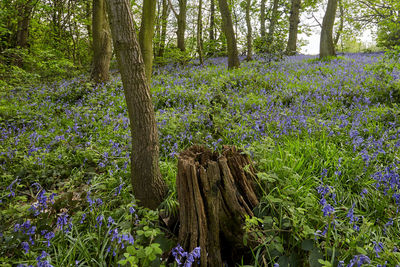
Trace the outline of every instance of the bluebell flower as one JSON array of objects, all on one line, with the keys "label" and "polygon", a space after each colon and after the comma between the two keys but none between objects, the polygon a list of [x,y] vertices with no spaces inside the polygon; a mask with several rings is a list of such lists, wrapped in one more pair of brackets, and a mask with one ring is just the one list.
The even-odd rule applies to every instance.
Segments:
[{"label": "bluebell flower", "polygon": [[81,225],[85,220],[87,215],[85,214],[87,213],[83,213],[81,218],[80,223]]},{"label": "bluebell flower", "polygon": [[24,249],[26,255],[29,251],[29,246],[28,242],[25,241],[21,243],[22,248]]},{"label": "bluebell flower", "polygon": [[104,219],[104,216],[102,215],[100,215],[96,217],[96,222],[97,222],[95,226],[97,229],[97,226],[101,227]]},{"label": "bluebell flower", "polygon": [[62,213],[57,219],[57,228],[64,231],[66,233],[67,233],[71,230],[72,226],[72,223],[68,220],[69,215],[65,213]]},{"label": "bluebell flower", "polygon": [[351,267],[355,266],[360,267],[364,264],[369,264],[370,262],[370,260],[368,256],[364,255],[360,254],[362,255],[355,255],[348,265],[347,266],[347,267]]},{"label": "bluebell flower", "polygon": [[107,220],[108,222],[107,227],[109,227],[113,224],[115,223],[115,222],[111,216],[109,216]]},{"label": "bluebell flower", "polygon": [[376,258],[377,256],[379,259],[380,255],[379,257],[379,251],[380,253],[383,249],[383,243],[380,242],[378,243],[374,241],[373,240],[374,246],[374,250],[376,254]]}]

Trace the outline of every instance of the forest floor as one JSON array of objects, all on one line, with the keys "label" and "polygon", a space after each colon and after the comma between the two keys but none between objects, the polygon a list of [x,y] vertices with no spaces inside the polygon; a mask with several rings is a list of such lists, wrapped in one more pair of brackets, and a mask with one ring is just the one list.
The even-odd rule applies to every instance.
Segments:
[{"label": "forest floor", "polygon": [[[176,154],[194,144],[202,144],[214,149],[221,149],[222,145],[236,145],[250,155],[257,170],[261,192],[254,218],[248,218],[245,228],[249,238],[257,238],[261,245],[253,249],[253,261],[247,264],[290,266],[396,266],[400,261],[400,78],[399,63],[384,54],[348,54],[324,62],[308,56],[295,56],[276,62],[261,56],[250,62],[242,62],[240,69],[227,71],[225,58],[208,59],[205,65],[168,65],[156,68],[152,83],[153,100],[159,129],[161,172],[169,187],[169,194],[161,206],[163,214],[176,214],[178,210],[175,187],[177,168]],[[123,258],[140,266],[178,266],[176,262],[166,263],[165,256],[178,244],[175,236],[158,222],[158,212],[138,208],[131,193],[129,160],[131,143],[139,140],[131,140],[126,107],[120,77],[115,74],[109,83],[93,86],[85,76],[50,84],[31,87],[15,87],[0,94],[0,266],[49,266],[116,266]],[[174,252],[176,258],[189,261],[182,251]]]}]

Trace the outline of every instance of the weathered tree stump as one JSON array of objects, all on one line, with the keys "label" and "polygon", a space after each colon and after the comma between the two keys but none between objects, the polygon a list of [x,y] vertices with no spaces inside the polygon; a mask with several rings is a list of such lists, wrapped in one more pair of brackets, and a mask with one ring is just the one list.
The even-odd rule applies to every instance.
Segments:
[{"label": "weathered tree stump", "polygon": [[248,156],[242,153],[234,147],[226,147],[221,155],[200,146],[194,146],[179,154],[178,162],[177,189],[178,199],[180,206],[180,215],[179,242],[187,251],[191,251],[196,247],[201,246],[201,255],[200,266],[221,266],[224,261],[232,263],[235,259],[238,260],[248,249],[243,244],[243,238],[244,232],[242,228],[246,215],[253,216],[252,210],[258,203],[254,188],[255,171]]}]

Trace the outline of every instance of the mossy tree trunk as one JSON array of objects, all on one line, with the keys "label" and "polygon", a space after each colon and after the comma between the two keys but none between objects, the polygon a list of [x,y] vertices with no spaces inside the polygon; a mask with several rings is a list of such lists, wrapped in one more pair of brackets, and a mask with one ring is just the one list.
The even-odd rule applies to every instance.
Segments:
[{"label": "mossy tree trunk", "polygon": [[245,12],[247,31],[247,53],[246,60],[250,61],[251,59],[252,61],[252,30],[250,12],[251,4],[251,0],[246,0],[246,8]]},{"label": "mossy tree trunk", "polygon": [[243,244],[245,216],[253,216],[252,210],[258,203],[254,188],[255,171],[248,156],[232,147],[226,147],[221,155],[199,146],[194,146],[180,154],[178,159],[177,192],[180,209],[180,224],[178,241],[187,251],[191,251],[196,247],[201,246],[201,266],[222,266],[222,262],[235,263],[249,250]]},{"label": "mossy tree trunk", "polygon": [[149,84],[151,80],[152,68],[153,54],[152,43],[153,45],[154,26],[156,10],[156,0],[143,0],[142,12],[141,23],[139,34],[139,43],[141,50],[142,56],[144,61],[145,67],[146,76]]},{"label": "mossy tree trunk", "polygon": [[105,0],[93,0],[92,28],[93,42],[93,64],[92,68],[91,77],[94,82],[99,83],[105,82],[109,80],[109,69],[110,61],[112,53],[111,40],[111,35],[107,16]]}]

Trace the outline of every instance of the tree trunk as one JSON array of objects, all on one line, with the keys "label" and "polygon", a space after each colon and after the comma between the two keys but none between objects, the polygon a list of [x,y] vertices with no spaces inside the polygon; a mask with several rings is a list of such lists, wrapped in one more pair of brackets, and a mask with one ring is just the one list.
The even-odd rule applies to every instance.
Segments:
[{"label": "tree trunk", "polygon": [[210,20],[209,33],[209,37],[210,41],[214,41],[215,39],[214,31],[215,23],[215,0],[210,0]]},{"label": "tree trunk", "polygon": [[197,39],[196,37],[197,43],[197,47],[199,58],[200,64],[203,65],[204,61],[203,55],[202,40],[202,0],[199,0],[198,12],[197,25]]},{"label": "tree trunk", "polygon": [[337,6],[337,0],[329,0],[325,15],[324,15],[321,32],[320,43],[320,56],[319,56],[321,59],[327,57],[331,56],[335,56],[335,51],[333,41],[333,29],[336,12]]},{"label": "tree trunk", "polygon": [[[178,241],[187,251],[191,251],[196,247],[200,246],[201,250],[200,266],[223,266],[224,260],[232,265],[239,260],[248,250],[243,244],[244,231],[243,226],[246,216],[253,216],[252,209],[259,203],[254,190],[255,171],[248,156],[235,149],[226,147],[221,155],[199,146],[194,146],[180,154],[178,159],[177,194],[180,206],[179,210],[180,224]],[[248,166],[248,171],[243,169]]]},{"label": "tree trunk", "polygon": [[265,12],[266,0],[261,0],[260,17],[260,35],[262,40],[264,40],[266,35],[265,20]]},{"label": "tree trunk", "polygon": [[32,0],[29,0],[24,3],[20,4],[18,7],[18,15],[19,13],[18,21],[16,37],[16,47],[25,48],[29,47],[28,46],[29,26],[31,18],[32,11],[35,4]]},{"label": "tree trunk", "polygon": [[142,13],[141,25],[139,33],[139,42],[143,59],[144,60],[146,75],[149,84],[151,80],[153,55],[152,43],[154,32],[154,26],[156,6],[156,0],[147,0],[143,2]]},{"label": "tree trunk", "polygon": [[187,4],[187,0],[179,0],[179,13],[177,19],[178,26],[177,33],[177,46],[181,51],[185,51],[185,40],[186,22]]},{"label": "tree trunk", "polygon": [[251,59],[252,61],[252,30],[250,16],[251,0],[246,0],[246,16],[247,34],[247,53],[246,60],[250,61]]},{"label": "tree trunk", "polygon": [[149,84],[146,78],[145,68],[136,35],[135,26],[131,11],[130,0],[107,0],[108,6],[108,11],[112,33],[113,40],[127,104],[130,121],[132,140],[131,167],[131,178],[133,190],[136,199],[140,201],[139,205],[152,209],[156,209],[162,201],[166,191],[166,187],[159,170],[159,148],[157,127],[150,92]]},{"label": "tree trunk", "polygon": [[91,1],[87,1],[85,6],[86,10],[86,18],[88,22],[86,25],[87,32],[88,36],[89,49],[92,48],[92,27],[91,23],[89,23],[91,15],[92,15],[92,10]]},{"label": "tree trunk", "polygon": [[267,42],[268,50],[269,51],[271,52],[274,39],[274,35],[277,22],[278,18],[278,12],[279,0],[274,0],[273,3],[272,11],[271,16],[269,28],[266,42]]},{"label": "tree trunk", "polygon": [[289,34],[287,46],[286,50],[286,54],[290,55],[294,55],[296,53],[297,49],[297,43],[298,25],[300,21],[299,18],[300,11],[301,5],[301,0],[292,0],[291,4],[291,8],[289,22],[290,26],[289,27]]},{"label": "tree trunk", "polygon": [[336,35],[334,39],[334,47],[337,47],[338,42],[340,38],[340,36],[343,30],[344,24],[344,9],[342,0],[338,0],[340,16],[340,21],[339,28],[336,33]]},{"label": "tree trunk", "polygon": [[230,69],[239,67],[240,64],[238,56],[238,52],[237,47],[235,35],[233,28],[232,20],[230,11],[226,0],[218,0],[222,19],[222,27],[227,41],[228,59],[228,68]]},{"label": "tree trunk", "polygon": [[162,0],[162,5],[163,7],[161,17],[161,29],[160,44],[158,52],[158,56],[161,57],[163,56],[165,47],[166,40],[167,22],[168,17],[169,13],[168,2],[167,0]]},{"label": "tree trunk", "polygon": [[92,30],[93,40],[93,67],[91,77],[96,83],[100,83],[105,82],[109,80],[109,69],[110,61],[112,53],[111,41],[111,37],[107,15],[106,11],[105,0],[93,0]]}]

